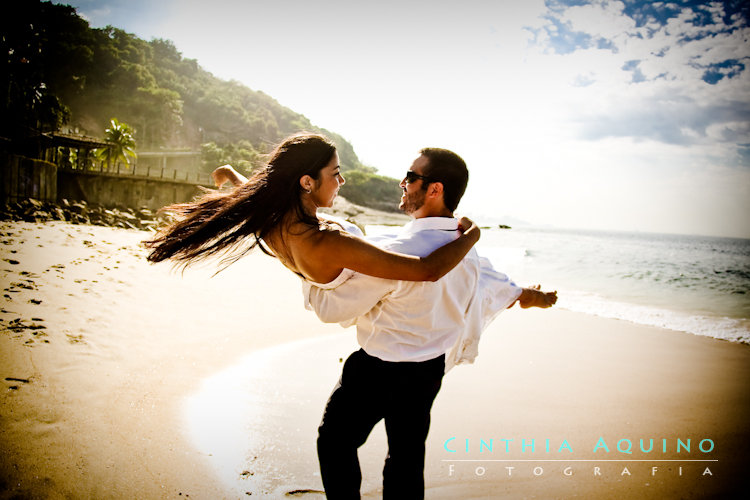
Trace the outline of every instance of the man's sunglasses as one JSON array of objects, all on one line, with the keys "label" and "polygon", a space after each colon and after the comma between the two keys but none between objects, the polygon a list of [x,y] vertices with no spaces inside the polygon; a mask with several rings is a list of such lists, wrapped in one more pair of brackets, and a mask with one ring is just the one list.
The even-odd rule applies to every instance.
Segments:
[{"label": "man's sunglasses", "polygon": [[405,179],[407,183],[412,183],[419,179],[423,180],[424,181],[431,182],[431,178],[428,176],[421,175],[411,170],[408,170],[405,176]]}]

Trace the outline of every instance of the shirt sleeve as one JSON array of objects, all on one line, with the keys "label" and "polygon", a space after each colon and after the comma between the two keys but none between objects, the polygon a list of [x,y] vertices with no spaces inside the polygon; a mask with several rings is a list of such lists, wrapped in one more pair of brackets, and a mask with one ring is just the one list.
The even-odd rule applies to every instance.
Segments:
[{"label": "shirt sleeve", "polygon": [[483,323],[483,329],[500,313],[513,304],[520,296],[523,289],[517,285],[506,275],[494,269],[489,259],[483,257],[479,257],[480,267],[479,284],[478,282],[479,291],[478,295],[482,297]]},{"label": "shirt sleeve", "polygon": [[337,224],[343,228],[347,232],[356,235],[360,237],[365,237],[363,231],[356,225],[340,217],[335,216],[327,214],[323,214],[324,219]]},{"label": "shirt sleeve", "polygon": [[345,327],[355,324],[358,317],[367,313],[396,288],[397,281],[383,279],[357,273],[353,273],[347,280],[334,288],[322,288],[308,284],[303,287],[303,291],[306,309],[315,311],[320,320],[326,323],[339,323]]},{"label": "shirt sleeve", "polygon": [[506,275],[495,270],[488,259],[477,256],[477,288],[466,313],[466,321],[465,326],[454,345],[446,354],[446,372],[456,365],[467,363],[473,363],[478,354],[479,341],[483,332],[496,317],[516,301],[522,292],[522,288],[517,285]]}]

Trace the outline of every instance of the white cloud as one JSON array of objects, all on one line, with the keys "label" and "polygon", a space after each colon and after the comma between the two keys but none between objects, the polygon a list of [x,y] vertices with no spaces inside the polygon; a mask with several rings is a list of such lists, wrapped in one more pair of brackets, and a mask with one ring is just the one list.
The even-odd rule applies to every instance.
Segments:
[{"label": "white cloud", "polygon": [[622,38],[623,34],[633,30],[635,26],[635,20],[623,15],[623,10],[625,6],[622,2],[616,1],[570,7],[561,18],[565,21],[570,22],[573,31],[581,31],[593,36],[605,38],[609,40]]},{"label": "white cloud", "polygon": [[[615,50],[587,48],[563,55],[545,54],[545,63],[554,58],[565,60],[571,75],[567,81],[580,81],[583,77],[588,84],[582,92],[566,94],[571,100],[567,107],[576,110],[572,120],[583,124],[584,135],[593,138],[610,135],[650,138],[667,142],[692,142],[708,137],[705,129],[719,121],[738,122],[747,108],[747,72],[737,77],[738,67],[716,68],[715,73],[733,77],[720,80],[717,85],[710,85],[702,80],[709,66],[734,58],[739,59],[750,47],[747,41],[750,29],[740,27],[737,19],[732,33],[723,32],[725,26],[696,26],[692,22],[696,15],[691,9],[685,9],[661,27],[653,23],[637,29],[633,20],[621,14],[625,5],[619,2],[597,2],[586,6],[571,7],[559,16],[571,29],[610,40]],[[714,20],[721,22],[724,11],[719,4],[711,7]],[[541,39],[541,44],[552,44],[555,40]],[[732,113],[733,101],[740,104]],[[710,139],[717,140],[721,137],[714,134]]]}]

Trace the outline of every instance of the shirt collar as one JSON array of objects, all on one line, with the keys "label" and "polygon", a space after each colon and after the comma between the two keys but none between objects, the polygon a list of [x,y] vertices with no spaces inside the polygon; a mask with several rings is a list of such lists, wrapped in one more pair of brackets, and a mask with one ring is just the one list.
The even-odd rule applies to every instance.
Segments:
[{"label": "shirt collar", "polygon": [[425,217],[412,220],[403,227],[402,233],[406,234],[410,234],[426,230],[437,230],[454,231],[458,229],[458,221],[456,218],[448,217]]}]

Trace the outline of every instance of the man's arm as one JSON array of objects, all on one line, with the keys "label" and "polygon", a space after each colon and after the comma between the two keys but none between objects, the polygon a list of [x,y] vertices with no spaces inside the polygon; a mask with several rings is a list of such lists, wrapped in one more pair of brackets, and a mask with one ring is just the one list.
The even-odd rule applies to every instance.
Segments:
[{"label": "man's arm", "polygon": [[488,310],[493,315],[500,311],[511,307],[518,302],[522,308],[536,307],[547,308],[555,304],[557,300],[557,291],[549,292],[542,292],[540,285],[522,288],[509,279],[506,275],[495,270],[488,259],[480,257],[481,268],[479,286],[480,295],[484,297]]}]

